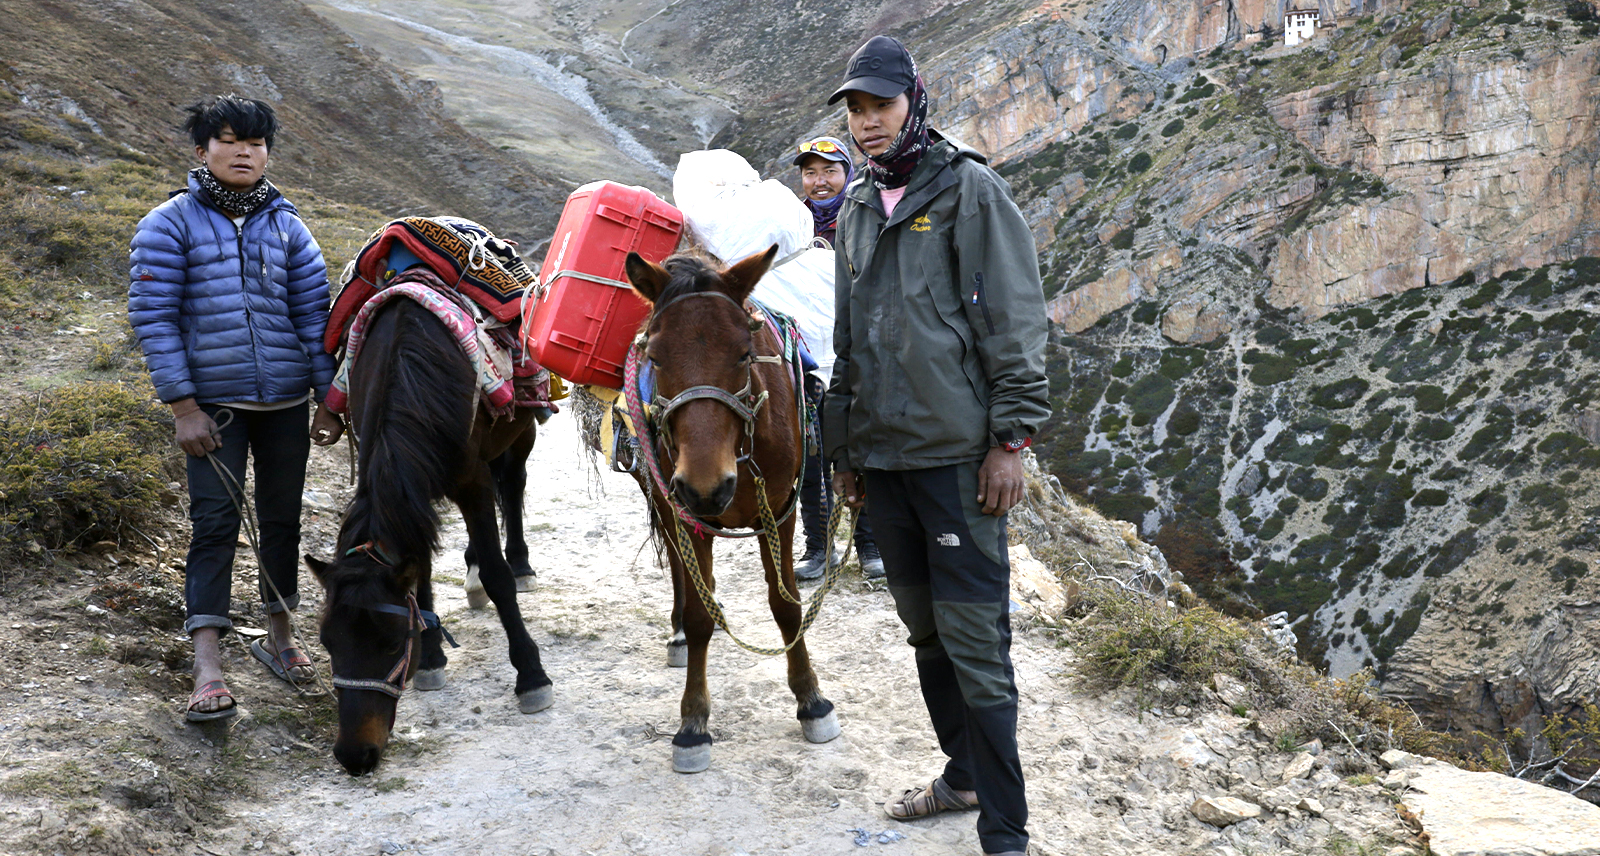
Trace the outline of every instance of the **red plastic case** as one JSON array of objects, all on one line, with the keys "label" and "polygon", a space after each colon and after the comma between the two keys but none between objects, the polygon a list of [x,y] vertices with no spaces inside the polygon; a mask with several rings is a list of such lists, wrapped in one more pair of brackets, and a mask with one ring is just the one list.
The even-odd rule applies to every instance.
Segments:
[{"label": "red plastic case", "polygon": [[[525,345],[539,363],[570,382],[620,389],[623,384],[623,369],[629,344],[652,308],[628,286],[623,265],[630,250],[651,261],[661,262],[677,248],[683,227],[683,213],[648,190],[601,180],[578,188],[568,198],[538,277],[533,306],[521,327]],[[575,273],[612,282],[597,282],[571,274]]]}]

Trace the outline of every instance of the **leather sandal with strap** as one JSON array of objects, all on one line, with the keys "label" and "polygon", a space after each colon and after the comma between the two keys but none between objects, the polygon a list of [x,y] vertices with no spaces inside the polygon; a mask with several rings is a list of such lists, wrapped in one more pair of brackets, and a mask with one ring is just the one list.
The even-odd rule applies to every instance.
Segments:
[{"label": "leather sandal with strap", "polygon": [[885,804],[885,810],[889,817],[902,821],[930,817],[946,811],[964,811],[978,808],[975,792],[965,792],[971,799],[947,785],[941,776],[926,786],[905,790],[899,799]]},{"label": "leather sandal with strap", "polygon": [[[197,687],[189,699],[185,715],[187,720],[193,722],[205,722],[234,717],[238,712],[236,702],[225,682],[219,679],[207,682]],[[198,709],[199,704],[207,700],[226,698],[229,704],[214,710],[204,711]]]}]

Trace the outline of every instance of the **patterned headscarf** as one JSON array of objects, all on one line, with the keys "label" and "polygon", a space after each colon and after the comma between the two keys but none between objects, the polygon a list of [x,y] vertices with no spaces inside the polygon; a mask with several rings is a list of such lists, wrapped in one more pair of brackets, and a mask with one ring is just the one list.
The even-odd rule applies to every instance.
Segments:
[{"label": "patterned headscarf", "polygon": [[918,74],[912,87],[907,90],[909,109],[906,121],[887,151],[877,157],[866,153],[852,135],[852,144],[866,156],[864,168],[879,189],[893,189],[906,186],[916,166],[931,144],[927,123],[928,97],[922,78]]},{"label": "patterned headscarf", "polygon": [[274,189],[264,176],[258,180],[251,190],[244,192],[237,192],[225,189],[207,167],[201,166],[190,170],[189,175],[195,179],[213,204],[239,217],[247,217],[271,200]]}]

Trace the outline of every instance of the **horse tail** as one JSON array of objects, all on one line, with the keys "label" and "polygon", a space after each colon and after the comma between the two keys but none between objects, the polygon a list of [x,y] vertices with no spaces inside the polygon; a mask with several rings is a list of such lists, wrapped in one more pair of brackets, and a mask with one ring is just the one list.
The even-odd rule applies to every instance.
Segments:
[{"label": "horse tail", "polygon": [[361,478],[358,501],[365,500],[370,537],[404,556],[430,555],[437,547],[440,520],[434,501],[443,497],[462,466],[472,427],[475,376],[457,341],[436,317],[410,300],[396,300],[382,313],[393,316],[386,348],[373,348],[369,338],[360,359],[378,359],[368,396],[376,396],[366,415],[372,424],[362,449]]}]

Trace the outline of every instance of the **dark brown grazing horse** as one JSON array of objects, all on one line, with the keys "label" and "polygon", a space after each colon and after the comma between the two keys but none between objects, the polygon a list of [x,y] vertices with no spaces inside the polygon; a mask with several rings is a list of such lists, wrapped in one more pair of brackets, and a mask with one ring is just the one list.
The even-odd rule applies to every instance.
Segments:
[{"label": "dark brown grazing horse", "polygon": [[[360,451],[356,493],[345,515],[332,564],[305,557],[327,592],[319,637],[329,654],[338,696],[339,732],[333,753],[351,775],[363,775],[377,766],[392,728],[400,694],[413,674],[417,689],[442,689],[446,659],[441,647],[442,631],[433,615],[432,562],[441,523],[434,502],[448,497],[459,507],[469,532],[469,560],[476,559],[482,584],[499,613],[517,676],[515,690],[522,713],[533,713],[553,703],[552,685],[519,612],[513,570],[502,550],[496,522],[497,484],[490,464],[503,475],[521,475],[536,436],[534,410],[519,407],[509,419],[494,420],[478,399],[476,374],[457,341],[440,320],[412,300],[397,299],[376,311],[350,378],[349,413]],[[517,480],[515,514],[507,512],[508,537],[521,544],[521,478]]]},{"label": "dark brown grazing horse", "polygon": [[[645,328],[644,355],[652,365],[656,399],[670,401],[657,416],[655,454],[673,500],[703,522],[722,529],[760,528],[754,473],[764,474],[771,509],[785,508],[803,463],[803,440],[791,367],[770,357],[783,352],[769,325],[754,318],[744,302],[777,253],[776,247],[719,271],[693,256],[674,256],[659,266],[630,253],[625,270],[636,291],[654,306]],[[715,621],[694,589],[680,551],[674,505],[657,487],[645,464],[634,469],[653,506],[652,520],[666,544],[674,587],[673,637],[668,656],[686,647],[687,674],[679,729],[672,742],[674,770],[687,773],[703,771],[710,765],[709,698],[706,676],[707,648]],[[803,621],[792,561],[793,514],[779,525],[778,566],[766,535],[760,536],[769,605],[786,644],[794,641]],[[822,695],[802,638],[787,651],[788,677],[805,737],[816,744],[831,740],[841,732],[831,703]],[[687,534],[706,585],[714,591],[711,532]],[[745,414],[735,409],[730,400],[743,401]],[[759,402],[747,423],[751,402]]]}]

